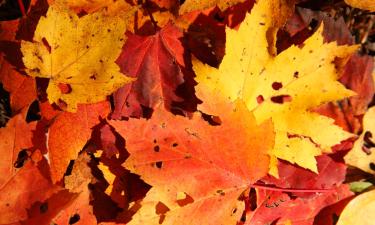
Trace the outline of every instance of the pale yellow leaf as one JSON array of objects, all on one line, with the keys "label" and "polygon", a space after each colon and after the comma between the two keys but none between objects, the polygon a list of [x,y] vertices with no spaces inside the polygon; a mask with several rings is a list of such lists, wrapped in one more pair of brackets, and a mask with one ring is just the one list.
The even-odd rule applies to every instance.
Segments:
[{"label": "pale yellow leaf", "polygon": [[363,225],[373,225],[375,220],[375,190],[370,191],[360,195],[351,200],[346,206],[341,214],[337,223],[337,225],[356,225],[354,224]]},{"label": "pale yellow leaf", "polygon": [[370,107],[364,116],[363,121],[363,132],[355,143],[351,151],[344,158],[346,163],[369,173],[375,174],[374,170],[370,168],[370,164],[375,162],[375,148],[373,147],[370,148],[366,147],[365,135],[367,135],[370,141],[374,140],[373,138],[375,134],[375,107]]},{"label": "pale yellow leaf", "polygon": [[[105,100],[106,96],[110,94],[126,83],[132,80],[121,73],[119,68],[115,61],[120,53],[125,39],[126,21],[123,16],[106,16],[103,11],[79,17],[73,12],[59,4],[53,4],[48,11],[46,17],[41,17],[34,34],[34,42],[23,41],[21,44],[21,50],[23,54],[23,61],[26,67],[26,72],[31,76],[35,77],[50,78],[49,85],[47,89],[48,98],[51,103],[62,101],[66,103],[68,111],[76,111],[78,103],[94,103]],[[71,90],[67,92],[61,91],[59,87],[60,84],[69,85]]]}]

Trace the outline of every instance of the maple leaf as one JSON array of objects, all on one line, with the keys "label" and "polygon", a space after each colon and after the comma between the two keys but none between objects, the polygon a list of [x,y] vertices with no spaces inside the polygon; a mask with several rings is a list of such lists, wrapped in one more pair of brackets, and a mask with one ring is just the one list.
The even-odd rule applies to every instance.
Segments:
[{"label": "maple leaf", "polygon": [[16,173],[5,183],[1,184],[0,189],[0,202],[1,200],[0,209],[1,213],[0,220],[0,224],[12,224],[27,219],[28,215],[27,209],[35,202],[39,201],[43,201],[60,188],[54,187],[49,179],[47,179],[39,169],[37,165],[29,161]]},{"label": "maple leaf", "polygon": [[373,141],[373,134],[375,134],[375,128],[374,124],[375,118],[375,107],[370,107],[366,113],[363,118],[363,131],[351,150],[344,158],[346,163],[369,173],[375,174],[375,170],[373,169],[373,165],[375,161],[375,154],[374,149],[375,145]]},{"label": "maple leaf", "polygon": [[78,154],[82,149],[91,136],[91,128],[98,124],[100,121],[100,117],[104,118],[108,115],[110,107],[108,102],[99,102],[101,103],[86,105],[80,105],[76,113],[64,112],[57,115],[49,129],[48,136],[48,148],[50,161],[52,182],[58,182],[63,176],[70,161],[76,158]]},{"label": "maple leaf", "polygon": [[351,6],[355,8],[363,9],[364,10],[368,10],[372,12],[374,12],[375,10],[375,2],[371,0],[345,0],[345,4],[346,3]]},{"label": "maple leaf", "polygon": [[327,206],[335,203],[351,196],[352,194],[347,185],[342,185],[329,192],[316,194],[308,198],[291,198],[287,193],[259,190],[258,189],[257,202],[258,207],[254,211],[249,213],[246,220],[245,225],[261,225],[265,224],[286,225],[284,224],[312,225],[314,221],[314,217],[318,214],[320,210]]},{"label": "maple leaf", "polygon": [[[26,71],[30,76],[37,77],[50,78],[49,86],[47,90],[48,98],[51,103],[58,103],[60,99],[67,104],[67,111],[76,111],[78,103],[95,103],[103,100],[110,94],[126,83],[133,80],[120,73],[119,68],[114,62],[120,53],[125,38],[124,34],[126,26],[126,17],[122,16],[106,16],[103,11],[87,15],[79,18],[75,13],[58,4],[53,4],[49,9],[46,16],[40,19],[34,35],[34,42],[21,41],[21,50],[23,54],[23,60],[26,67]],[[66,85],[66,90],[61,90],[59,87]]]},{"label": "maple leaf", "polygon": [[[239,97],[243,98],[249,110],[253,111],[256,120],[260,123],[272,117],[276,133],[274,150],[270,151],[271,159],[270,173],[277,176],[276,157],[295,163],[312,171],[317,172],[315,156],[320,155],[322,151],[329,152],[331,147],[352,136],[333,124],[333,120],[310,111],[313,107],[353,95],[352,91],[346,89],[343,85],[336,81],[338,77],[333,61],[337,58],[345,59],[358,48],[354,46],[338,46],[333,42],[323,44],[322,27],[303,43],[303,47],[292,46],[276,56],[272,56],[268,51],[274,49],[274,40],[269,44],[267,37],[272,37],[270,30],[275,31],[283,16],[278,15],[277,11],[271,6],[278,5],[269,0],[258,2],[242,23],[238,31],[227,28],[226,54],[218,70],[196,60],[192,63],[197,76],[198,84],[196,88],[198,97],[203,100],[203,104],[198,107],[204,112],[210,113],[205,107],[206,102],[203,96],[206,90],[221,90],[228,99],[234,100]],[[276,22],[272,18],[279,18]]]},{"label": "maple leaf", "polygon": [[17,112],[31,104],[36,98],[36,86],[34,78],[22,75],[13,68],[8,62],[4,60],[1,65],[0,80],[4,87],[4,89],[10,92],[10,105],[13,112]]},{"label": "maple leaf", "polygon": [[[346,166],[343,162],[339,162],[336,155],[329,156],[327,155],[322,155],[317,157],[318,174],[315,173],[285,162],[281,161],[278,162],[279,180],[269,175],[261,180],[267,184],[277,185],[277,187],[307,190],[312,189],[331,189],[336,187],[340,185],[345,179],[346,170]],[[312,193],[303,193],[303,196],[308,196]],[[296,193],[294,194],[299,196],[302,194]]]},{"label": "maple leaf", "polygon": [[16,167],[18,163],[17,162],[18,155],[21,151],[32,147],[33,145],[32,141],[33,133],[36,127],[36,122],[26,123],[25,119],[27,111],[25,109],[24,111],[16,115],[10,119],[4,128],[0,128],[0,140],[1,138],[0,146],[2,157],[0,163],[0,170],[1,174],[0,181],[0,187],[6,184],[11,178],[15,176],[18,170]]},{"label": "maple leaf", "polygon": [[367,192],[355,197],[355,198],[350,201],[341,214],[337,223],[337,225],[349,225],[353,224],[370,225],[374,223],[375,217],[373,213],[368,213],[370,212],[374,212],[375,208],[375,190],[370,190],[372,191]]},{"label": "maple leaf", "polygon": [[128,40],[124,46],[121,54],[116,62],[120,67],[122,72],[134,77],[138,77],[136,81],[121,88],[114,94],[115,108],[113,118],[119,118],[122,116],[133,116],[138,117],[142,115],[142,106],[153,108],[161,102],[164,102],[165,108],[170,109],[172,101],[180,101],[181,99],[175,93],[177,86],[184,82],[182,67],[184,67],[184,61],[183,57],[184,49],[180,40],[183,34],[177,27],[169,24],[153,36],[144,37],[136,35],[130,35]]},{"label": "maple leaf", "polygon": [[199,10],[203,10],[212,7],[217,6],[223,11],[229,7],[234,5],[238,3],[244,2],[246,0],[206,0],[202,1],[194,0],[186,0],[181,6],[179,12],[180,14],[184,14],[192,11]]},{"label": "maple leaf", "polygon": [[[198,113],[194,114],[192,120],[179,116],[175,116],[159,108],[154,113],[150,120],[140,119],[131,119],[127,121],[108,121],[126,140],[126,147],[130,154],[124,165],[133,172],[141,175],[142,179],[154,187],[145,201],[144,208],[133,219],[133,224],[141,223],[158,224],[159,217],[155,212],[155,207],[159,201],[168,208],[164,223],[169,224],[200,224],[234,224],[239,218],[243,210],[243,204],[237,200],[242,192],[251,184],[267,173],[269,159],[266,154],[268,150],[272,148],[274,135],[271,122],[267,121],[259,126],[255,125],[254,118],[241,101],[231,105],[222,101],[216,108],[222,122],[220,126],[212,126],[200,118]],[[210,96],[217,101],[221,98],[216,95]],[[190,204],[183,203],[185,197]],[[148,216],[142,216],[145,210]]]},{"label": "maple leaf", "polygon": [[105,9],[106,13],[110,15],[120,14],[126,12],[132,11],[135,8],[129,4],[124,0],[60,0],[56,1],[67,6],[72,10],[78,13],[82,11],[82,10],[88,13],[91,13],[99,11],[102,9]]}]

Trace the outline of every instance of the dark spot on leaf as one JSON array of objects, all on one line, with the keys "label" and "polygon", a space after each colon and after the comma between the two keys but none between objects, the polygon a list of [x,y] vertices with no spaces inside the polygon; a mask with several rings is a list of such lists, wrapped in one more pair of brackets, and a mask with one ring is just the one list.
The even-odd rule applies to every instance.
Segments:
[{"label": "dark spot on leaf", "polygon": [[237,208],[234,208],[232,211],[231,215],[232,213],[232,215],[236,213],[237,212]]},{"label": "dark spot on leaf", "polygon": [[219,194],[222,196],[226,195],[224,194],[226,193],[222,190],[220,189],[215,192]]},{"label": "dark spot on leaf", "polygon": [[95,74],[92,74],[89,78],[93,80],[96,80],[97,73],[93,73]]},{"label": "dark spot on leaf", "polygon": [[60,90],[62,94],[67,94],[71,93],[72,89],[70,85],[68,84],[63,83],[59,83],[58,86],[58,87]]},{"label": "dark spot on leaf", "polygon": [[271,101],[274,103],[279,104],[283,104],[285,102],[290,102],[292,100],[291,96],[287,95],[278,95],[280,96],[275,96],[271,97]]},{"label": "dark spot on leaf", "polygon": [[89,45],[86,45],[86,49],[89,49]]},{"label": "dark spot on leaf", "polygon": [[260,22],[259,25],[264,26],[266,24],[264,22]]},{"label": "dark spot on leaf", "polygon": [[107,29],[107,32],[111,32],[111,29]]},{"label": "dark spot on leaf", "polygon": [[173,142],[172,147],[177,147],[178,145],[178,143],[174,143]]},{"label": "dark spot on leaf", "polygon": [[41,204],[39,208],[41,214],[42,213],[43,214],[47,212],[48,208],[48,202],[45,202]]},{"label": "dark spot on leaf", "polygon": [[193,157],[189,154],[184,156],[185,159],[189,159]]},{"label": "dark spot on leaf", "polygon": [[160,147],[157,145],[155,146],[153,147],[155,148],[153,148],[155,152],[159,152],[160,151]]},{"label": "dark spot on leaf", "polygon": [[297,78],[299,77],[299,72],[297,71],[295,71],[293,75],[296,79]]},{"label": "dark spot on leaf", "polygon": [[282,88],[283,86],[281,82],[274,82],[272,83],[272,87],[274,90],[278,90]]},{"label": "dark spot on leaf", "polygon": [[153,143],[157,143],[157,140],[155,139],[154,138]]},{"label": "dark spot on leaf", "polygon": [[77,223],[80,219],[79,213],[78,215],[77,213],[75,214],[74,215],[70,217],[69,222],[69,224],[73,224]]}]

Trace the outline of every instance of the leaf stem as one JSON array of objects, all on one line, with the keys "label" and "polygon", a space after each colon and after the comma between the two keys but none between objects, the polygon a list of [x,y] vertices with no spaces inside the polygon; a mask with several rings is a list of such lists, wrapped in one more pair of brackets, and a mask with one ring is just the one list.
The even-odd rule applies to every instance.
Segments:
[{"label": "leaf stem", "polygon": [[147,12],[149,15],[151,21],[154,27],[155,32],[157,32],[157,23],[154,18],[151,11],[150,12],[149,6],[150,4],[148,0],[145,0],[144,5],[143,3],[144,8]]},{"label": "leaf stem", "polygon": [[18,0],[18,4],[20,9],[23,16],[26,16],[26,11],[22,0]]}]

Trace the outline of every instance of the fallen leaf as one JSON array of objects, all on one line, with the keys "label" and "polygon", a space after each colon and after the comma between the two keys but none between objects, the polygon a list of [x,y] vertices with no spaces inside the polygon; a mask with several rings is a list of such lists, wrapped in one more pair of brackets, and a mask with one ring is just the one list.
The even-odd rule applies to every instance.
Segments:
[{"label": "fallen leaf", "polygon": [[374,166],[375,158],[375,154],[374,149],[375,145],[373,141],[373,136],[375,133],[375,128],[374,124],[375,118],[375,107],[370,107],[364,116],[363,121],[363,132],[355,143],[353,147],[350,151],[344,158],[346,163],[369,173],[375,174]]},{"label": "fallen leaf", "polygon": [[136,35],[130,35],[128,40],[124,46],[121,54],[116,62],[120,67],[122,72],[132,77],[137,77],[136,81],[121,88],[114,94],[115,108],[113,118],[118,119],[122,116],[128,117],[129,116],[138,117],[142,116],[142,106],[146,107],[153,108],[161,102],[163,102],[165,107],[170,110],[172,101],[181,101],[182,99],[175,94],[176,87],[184,82],[182,67],[184,67],[184,61],[183,57],[184,51],[182,44],[180,40],[183,34],[177,27],[169,24],[153,36],[144,37]]},{"label": "fallen leaf", "polygon": [[43,201],[51,196],[55,191],[59,189],[58,187],[54,187],[49,179],[45,178],[36,165],[29,161],[18,171],[18,172],[8,179],[7,183],[3,183],[0,187],[0,209],[1,213],[0,220],[0,224],[9,224],[16,223],[20,221],[28,218],[28,213],[27,209],[35,202],[39,201]]},{"label": "fallen leaf", "polygon": [[[342,162],[337,161],[339,157],[334,155],[330,156],[326,155],[322,155],[317,157],[318,174],[310,171],[282,161],[278,162],[279,180],[269,175],[265,178],[261,180],[267,184],[277,185],[277,187],[293,189],[309,190],[310,189],[326,189],[324,190],[332,189],[342,184],[345,179],[346,169],[346,165]],[[311,193],[296,193],[297,196],[311,196]]]},{"label": "fallen leaf", "polygon": [[[202,111],[211,114],[206,108],[207,101],[199,95],[207,90],[221,90],[226,97],[233,101],[239,97],[244,99],[249,110],[253,112],[258,124],[271,118],[275,126],[276,136],[274,149],[270,151],[271,159],[270,174],[277,176],[276,158],[283,159],[299,165],[317,173],[316,161],[314,157],[325,152],[330,152],[331,147],[352,136],[351,134],[334,125],[334,120],[309,111],[313,108],[327,102],[338,100],[353,95],[352,91],[348,90],[337,81],[338,75],[333,62],[336,58],[346,59],[356,50],[357,46],[337,46],[336,42],[323,43],[322,26],[317,32],[304,42],[303,47],[292,46],[275,57],[268,52],[274,52],[274,38],[267,39],[270,35],[269,28],[274,27],[282,21],[282,16],[278,15],[277,11],[271,7],[274,3],[270,0],[258,2],[242,23],[238,31],[227,28],[227,35],[226,54],[217,70],[196,60],[192,64],[197,75],[196,79],[198,83],[196,88],[198,98],[203,99],[203,104],[198,107]],[[273,21],[276,16],[279,21]]]},{"label": "fallen leaf", "polygon": [[192,11],[199,10],[203,10],[211,7],[218,6],[222,11],[228,8],[229,7],[234,5],[238,3],[244,2],[246,0],[206,0],[202,1],[194,0],[186,0],[181,6],[179,12],[179,14],[184,14]]},{"label": "fallen leaf", "polygon": [[[127,121],[108,121],[126,140],[126,149],[131,153],[124,166],[135,173],[140,174],[142,179],[153,187],[144,201],[141,210],[132,220],[132,224],[158,224],[161,215],[156,215],[155,208],[166,208],[164,224],[198,224],[235,224],[243,212],[243,203],[237,200],[242,192],[251,184],[267,173],[269,159],[266,154],[273,144],[273,133],[271,121],[267,121],[260,125],[256,126],[254,118],[241,101],[231,104],[224,102],[217,105],[217,112],[222,113],[220,118],[222,122],[220,126],[212,126],[203,120],[197,112],[191,120],[165,112],[162,108],[157,108],[150,120],[140,119],[131,119]],[[218,101],[221,97],[213,94],[210,101]]]},{"label": "fallen leaf", "polygon": [[248,214],[249,218],[246,220],[245,225],[260,225],[267,224],[284,225],[288,220],[291,224],[306,225],[312,225],[314,221],[314,217],[318,214],[321,209],[351,196],[352,194],[347,185],[341,185],[330,192],[324,193],[318,193],[311,197],[307,198],[292,198],[287,194],[280,192],[264,191],[260,190],[260,194],[258,194],[258,207],[255,211]]},{"label": "fallen leaf", "polygon": [[[26,117],[26,111],[23,111],[10,119],[6,125],[6,127],[0,128],[0,147],[2,156],[0,162],[0,171],[1,175],[0,180],[0,187],[5,185],[11,179],[16,175],[19,170],[17,167],[22,167],[24,159],[20,159],[21,161],[17,163],[18,156],[21,151],[33,147],[32,139],[36,124],[35,122],[30,123],[26,123],[25,119]],[[28,154],[25,152],[26,156]]]},{"label": "fallen leaf", "polygon": [[110,107],[108,101],[95,104],[87,105],[79,105],[76,113],[64,112],[58,115],[49,129],[48,136],[48,148],[50,161],[52,181],[55,183],[61,179],[65,172],[70,160],[74,160],[82,149],[91,136],[92,128],[100,122],[100,117],[104,118],[108,115]]},{"label": "fallen leaf", "polygon": [[109,15],[121,14],[122,13],[131,11],[131,10],[135,8],[129,4],[124,0],[60,0],[56,1],[67,6],[72,10],[77,13],[81,13],[79,12],[84,11],[87,13],[93,13],[105,9],[105,13]]},{"label": "fallen leaf", "polygon": [[351,200],[348,204],[344,209],[339,218],[337,225],[348,225],[355,224],[368,225],[372,225],[375,219],[375,214],[369,212],[374,212],[375,208],[375,190],[371,191],[367,192],[360,195]]},{"label": "fallen leaf", "polygon": [[345,0],[346,3],[351,6],[355,8],[358,8],[364,10],[368,10],[372,12],[374,12],[375,10],[375,2],[371,0]]},{"label": "fallen leaf", "polygon": [[[21,48],[23,55],[23,60],[26,67],[26,71],[30,76],[48,78],[50,79],[47,91],[49,102],[54,103],[61,101],[66,102],[68,111],[76,111],[78,103],[94,103],[105,100],[106,96],[110,94],[126,83],[132,80],[119,72],[119,68],[114,62],[120,53],[125,38],[124,34],[126,27],[126,18],[119,16],[106,16],[103,12],[99,12],[80,17],[60,4],[53,4],[49,9],[46,17],[41,17],[35,32],[34,38],[34,42],[22,41]],[[59,89],[64,86],[66,89]],[[74,30],[77,32],[70,32]]]},{"label": "fallen leaf", "polygon": [[35,79],[30,77],[25,76],[21,74],[12,67],[11,64],[4,60],[1,65],[0,80],[3,85],[4,89],[10,93],[10,104],[12,112],[19,112],[23,108],[28,106],[37,98],[36,87]]}]

